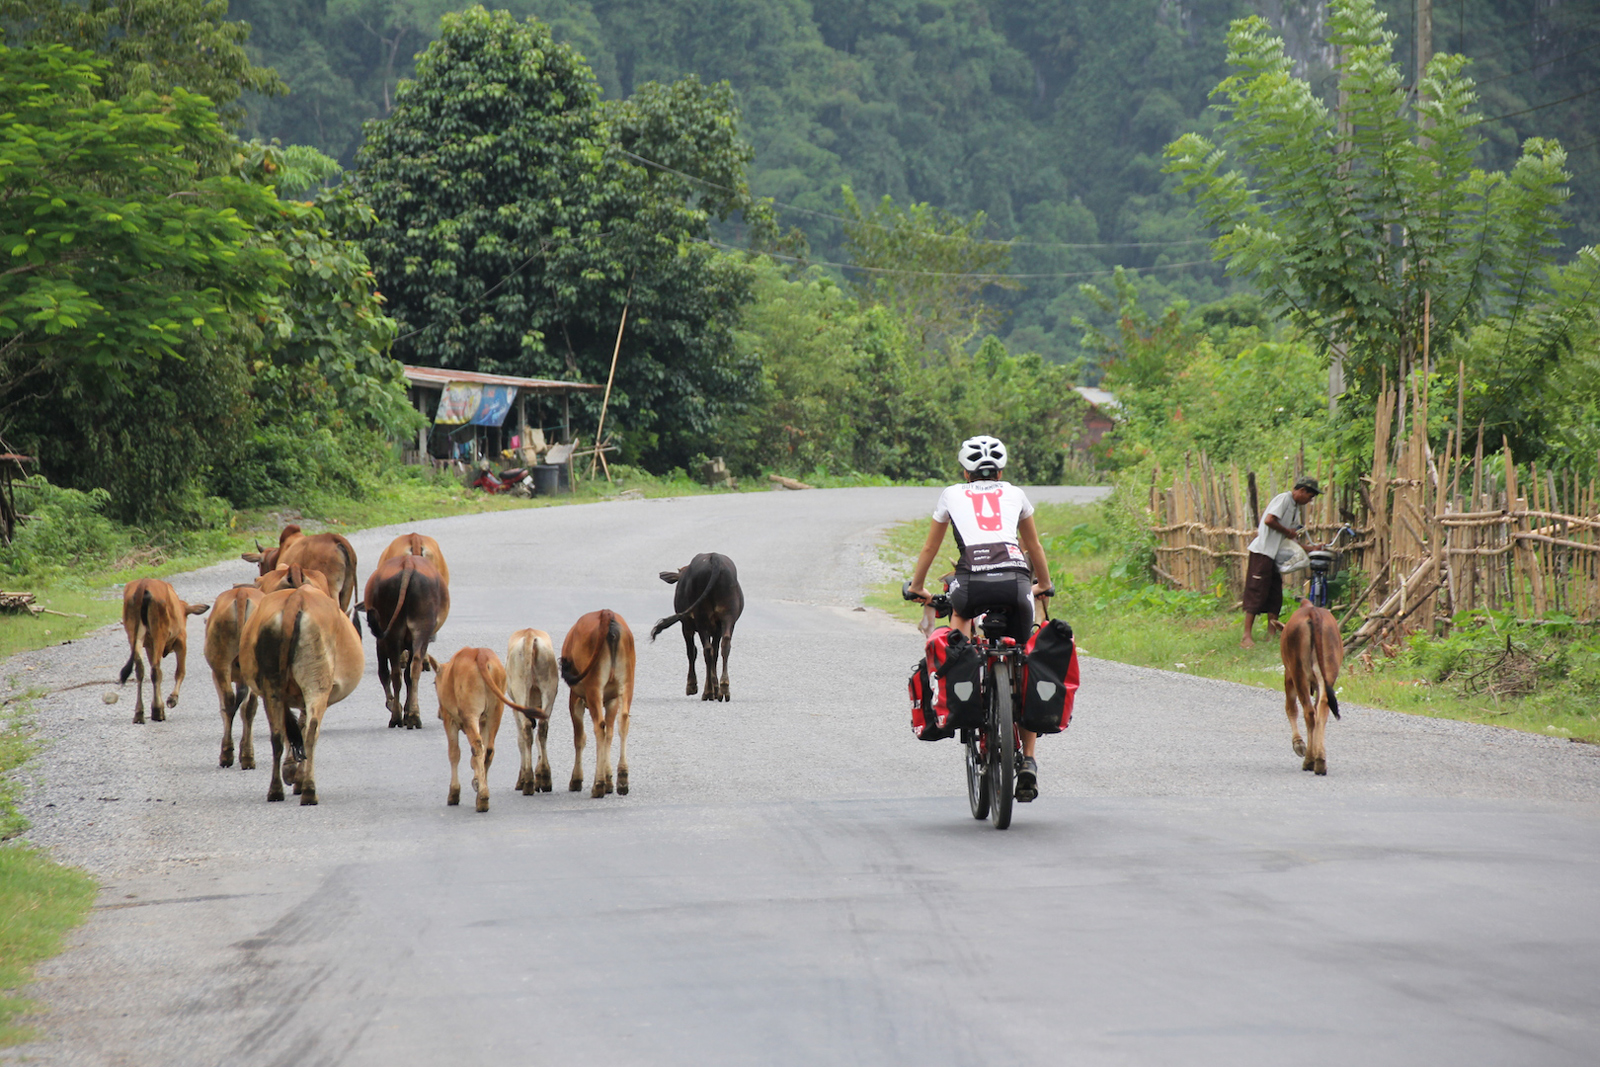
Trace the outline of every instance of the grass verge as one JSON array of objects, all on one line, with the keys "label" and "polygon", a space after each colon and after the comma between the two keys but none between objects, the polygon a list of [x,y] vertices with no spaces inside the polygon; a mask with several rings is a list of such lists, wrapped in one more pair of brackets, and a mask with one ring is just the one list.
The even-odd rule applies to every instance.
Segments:
[{"label": "grass verge", "polygon": [[[1281,692],[1282,667],[1275,641],[1264,639],[1259,624],[1255,649],[1241,649],[1242,615],[1219,609],[1217,599],[1206,594],[1178,592],[1116,574],[1120,547],[1100,505],[1040,505],[1036,517],[1058,591],[1053,610],[1073,625],[1082,653],[1100,658],[1226,680]],[[1346,662],[1338,690],[1343,701],[1384,709],[1494,725],[1600,744],[1600,703],[1584,687],[1554,678],[1523,697],[1467,695],[1454,680],[1440,681],[1430,643],[1420,639],[1394,659],[1359,657]],[[926,522],[919,520],[894,527],[884,541],[881,555],[907,577],[926,536]],[[898,580],[872,590],[866,602],[912,622],[921,618],[921,608],[901,601]],[[952,555],[952,543],[947,540],[945,556]]]},{"label": "grass verge", "polygon": [[57,864],[42,851],[12,839],[27,826],[16,807],[23,785],[19,771],[35,749],[26,703],[9,705],[0,721],[0,839],[7,839],[0,846],[0,1048],[16,1045],[36,1036],[33,1030],[19,1021],[39,1006],[14,992],[32,980],[34,964],[59,952],[64,935],[84,920],[98,890],[95,881],[85,872]]}]

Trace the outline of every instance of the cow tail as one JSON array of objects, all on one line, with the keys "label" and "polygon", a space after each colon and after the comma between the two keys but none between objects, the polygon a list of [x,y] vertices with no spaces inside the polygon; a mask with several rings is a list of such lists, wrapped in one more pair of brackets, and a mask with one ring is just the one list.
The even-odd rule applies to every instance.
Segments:
[{"label": "cow tail", "polygon": [[287,679],[289,669],[295,648],[300,634],[303,605],[296,603],[294,618],[288,633],[284,637],[280,648],[279,679]]},{"label": "cow tail", "polygon": [[[721,576],[722,570],[721,560],[714,557],[710,560],[711,568],[710,576],[698,597],[685,610],[658,621],[652,629],[650,636],[653,642],[660,632],[681,621],[696,610],[715,587]],[[614,650],[615,638],[611,638]]]},{"label": "cow tail", "polygon": [[490,676],[486,657],[492,654],[486,649],[479,649],[475,658],[476,665],[481,678],[486,688],[503,704],[520,712],[526,713],[537,721],[549,717],[540,713],[538,709],[524,706],[516,703],[510,699],[502,690],[495,686]]},{"label": "cow tail", "polygon": [[124,685],[135,668],[140,640],[148,629],[148,612],[152,597],[147,586],[141,586],[141,597],[139,615],[132,638],[129,657],[119,673],[119,685]]},{"label": "cow tail", "polygon": [[602,611],[602,616],[607,625],[606,640],[611,659],[615,660],[621,635],[621,626],[615,615],[608,610]]},{"label": "cow tail", "polygon": [[[353,598],[356,578],[356,565],[352,548],[343,537],[338,537],[336,544],[344,561],[344,574],[340,589],[337,596],[341,604],[341,608]],[[356,626],[359,634],[359,625]]]},{"label": "cow tail", "polygon": [[296,760],[301,761],[305,760],[304,740],[298,719],[294,712],[294,709],[285,707],[284,726],[286,738]]},{"label": "cow tail", "polygon": [[577,687],[591,671],[595,661],[591,660],[590,667],[581,672],[577,671],[574,662],[569,657],[563,656],[558,660],[561,679],[571,687]]},{"label": "cow tail", "polygon": [[385,626],[385,632],[383,636],[387,635],[401,615],[404,605],[411,577],[415,570],[415,566],[409,555],[402,557],[402,574],[396,606],[388,622]]},{"label": "cow tail", "polygon": [[[1312,654],[1316,669],[1316,679],[1326,696],[1330,712],[1336,720],[1341,718],[1340,711],[1334,687],[1328,676],[1327,666],[1323,660],[1323,644],[1319,639],[1318,629],[1319,625],[1317,612],[1313,610],[1309,617]],[[1339,636],[1335,633],[1333,640],[1340,640]]]}]

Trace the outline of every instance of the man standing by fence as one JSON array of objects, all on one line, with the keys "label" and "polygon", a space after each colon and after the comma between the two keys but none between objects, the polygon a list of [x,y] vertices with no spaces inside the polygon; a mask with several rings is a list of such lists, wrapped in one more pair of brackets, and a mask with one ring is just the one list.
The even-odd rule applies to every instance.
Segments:
[{"label": "man standing by fence", "polygon": [[1301,509],[1321,491],[1314,477],[1301,476],[1291,490],[1275,496],[1262,514],[1257,536],[1248,547],[1247,568],[1242,604],[1244,615],[1244,631],[1241,647],[1254,648],[1252,629],[1257,615],[1264,614],[1268,617],[1269,636],[1276,635],[1282,628],[1279,622],[1283,596],[1282,576],[1277,566],[1277,557],[1286,540],[1299,542],[1304,524]]}]

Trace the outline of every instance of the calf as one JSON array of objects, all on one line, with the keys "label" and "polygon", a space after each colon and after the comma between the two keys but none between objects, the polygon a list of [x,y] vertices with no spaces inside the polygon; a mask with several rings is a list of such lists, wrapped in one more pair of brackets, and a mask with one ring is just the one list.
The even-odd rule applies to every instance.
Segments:
[{"label": "calf", "polygon": [[[1280,638],[1280,651],[1284,667],[1285,705],[1293,736],[1292,745],[1295,754],[1303,757],[1302,769],[1321,775],[1326,775],[1325,730],[1329,712],[1337,719],[1340,715],[1335,689],[1342,662],[1343,648],[1337,621],[1331,612],[1304,601],[1285,625]],[[1303,709],[1307,738],[1303,741],[1298,726],[1297,703]]]},{"label": "calf", "polygon": [[261,574],[265,575],[280,566],[299,565],[306,571],[318,571],[327,578],[330,594],[337,596],[341,610],[349,610],[356,582],[356,556],[350,542],[339,534],[325,533],[306,536],[298,525],[290,524],[282,530],[278,547],[264,550],[257,541],[257,552],[242,554],[241,559],[257,563]]},{"label": "calf", "polygon": [[[676,585],[673,615],[658,621],[651,631],[651,639],[675,623],[681,622],[688,658],[687,696],[697,692],[695,639],[699,637],[705,658],[706,680],[702,700],[729,701],[728,659],[734,627],[743,610],[744,600],[734,563],[726,556],[716,553],[701,553],[693,558],[691,563],[675,572],[665,571],[658,576],[665,582]],[[719,641],[722,665],[720,682],[716,670]]]},{"label": "calf", "polygon": [[[364,660],[359,635],[336,601],[309,585],[265,595],[246,621],[240,637],[239,663],[244,682],[262,699],[273,747],[273,772],[267,798],[269,802],[284,800],[283,783],[289,781],[305,806],[318,804],[314,770],[315,747],[326,708],[350,695],[363,676]],[[304,712],[303,721],[297,721],[292,711],[297,707]],[[291,750],[289,758],[284,755],[286,741]]]},{"label": "calf", "polygon": [[162,659],[171,653],[176,659],[172,690],[165,703],[165,708],[175,708],[186,673],[186,616],[203,614],[210,606],[204,603],[184,604],[170,584],[156,579],[140,579],[125,586],[122,621],[130,647],[130,657],[119,674],[119,684],[125,684],[130,674],[136,671],[138,691],[133,722],[140,725],[146,720],[143,689],[147,660],[151,679],[151,721],[164,721],[165,717],[160,692]]},{"label": "calf", "polygon": [[444,724],[451,767],[451,781],[446,805],[459,805],[460,787],[458,772],[460,749],[458,732],[465,732],[471,749],[472,786],[476,793],[476,811],[485,813],[489,808],[488,770],[492,763],[495,742],[502,716],[502,704],[540,719],[549,714],[514,702],[505,694],[506,670],[492,651],[484,648],[466,648],[457,652],[450,661],[436,671],[436,689],[439,701],[439,717]]},{"label": "calf", "polygon": [[[369,578],[362,598],[369,628],[376,640],[379,678],[391,716],[389,727],[422,728],[417,690],[422,670],[428,661],[428,647],[449,607],[449,591],[436,569],[424,556],[399,555],[381,564]],[[404,706],[399,696],[403,674],[406,688]]]},{"label": "calf", "polygon": [[[521,770],[515,787],[525,795],[552,791],[552,776],[547,754],[548,721],[558,686],[558,667],[556,654],[549,635],[543,631],[529,628],[517,631],[510,638],[506,663],[508,677],[507,690],[512,699],[537,710],[534,716],[518,715],[516,721]],[[539,757],[536,768],[531,758],[535,732],[537,736]]]},{"label": "calf", "polygon": [[[614,791],[625,796],[629,791],[626,745],[635,673],[635,649],[633,636],[623,619],[607,608],[581,617],[567,633],[559,662],[561,678],[569,685],[569,711],[574,729],[575,759],[569,790],[578,791],[583,787],[582,752],[585,744],[582,714],[587,707],[596,735],[596,773],[590,797],[600,798]],[[613,781],[610,755],[611,743],[620,724],[619,756]]]},{"label": "calf", "polygon": [[240,585],[227,590],[217,597],[206,626],[204,650],[219,700],[223,727],[219,766],[228,767],[233,764],[234,752],[232,732],[235,713],[242,708],[239,765],[243,771],[255,768],[252,729],[258,698],[244,683],[239,663],[239,641],[245,623],[265,594],[253,585]]},{"label": "calf", "polygon": [[263,574],[254,581],[254,587],[264,593],[270,593],[285,588],[297,588],[308,583],[326,595],[332,596],[333,592],[326,575],[316,570],[307,571],[297,564],[288,566],[279,566]]}]

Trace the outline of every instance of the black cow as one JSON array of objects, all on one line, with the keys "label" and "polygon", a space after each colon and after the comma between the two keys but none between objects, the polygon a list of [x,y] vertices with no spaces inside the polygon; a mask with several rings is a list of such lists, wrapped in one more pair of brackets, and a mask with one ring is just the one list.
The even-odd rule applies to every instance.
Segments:
[{"label": "black cow", "polygon": [[[441,618],[448,614],[450,600],[448,587],[433,564],[423,556],[401,555],[383,562],[368,579],[363,600],[369,629],[376,639],[379,676],[391,716],[389,727],[422,728],[417,690],[423,668],[431,663],[427,648],[437,632]],[[406,689],[403,705],[401,699],[402,678]]]},{"label": "black cow", "polygon": [[[688,657],[688,680],[685,694],[694,695],[697,691],[695,636],[699,636],[703,648],[706,667],[706,682],[702,700],[730,700],[728,661],[734,627],[744,608],[744,598],[734,563],[727,557],[718,553],[701,553],[693,558],[690,564],[676,571],[659,572],[662,581],[677,585],[674,600],[675,614],[657,622],[651,632],[652,641],[664,629],[681,621]],[[716,676],[719,637],[722,669],[720,683]]]}]

